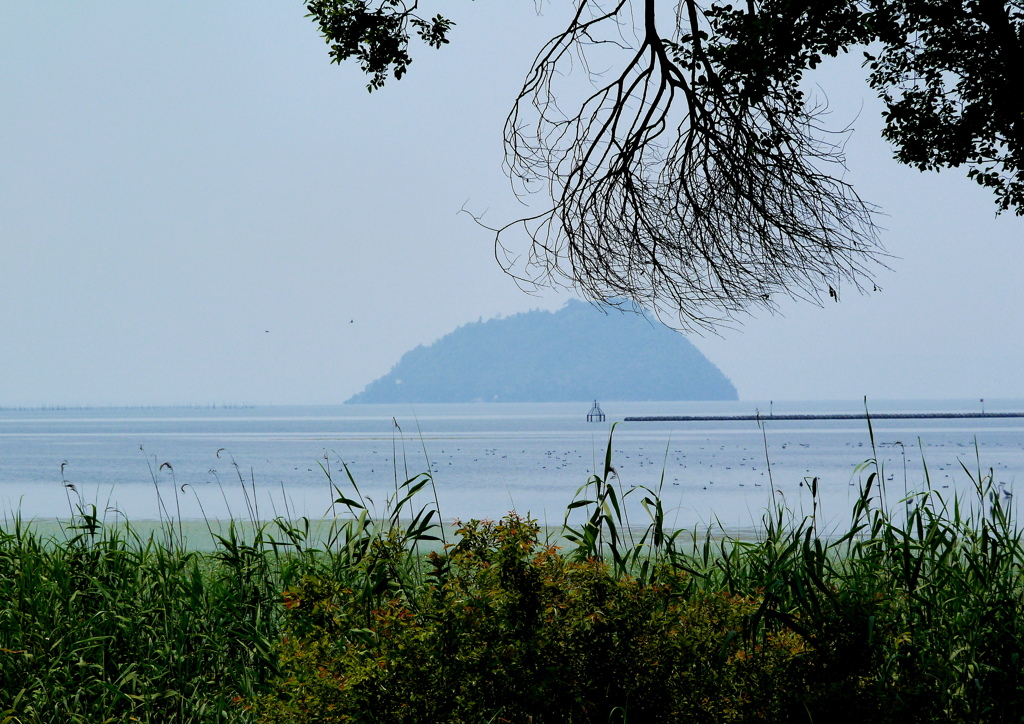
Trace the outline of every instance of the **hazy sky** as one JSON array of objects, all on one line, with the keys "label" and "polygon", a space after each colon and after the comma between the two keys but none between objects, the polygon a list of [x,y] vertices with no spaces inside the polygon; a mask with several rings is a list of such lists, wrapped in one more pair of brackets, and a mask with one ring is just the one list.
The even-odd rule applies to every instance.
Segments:
[{"label": "hazy sky", "polygon": [[[445,9],[458,23],[451,45],[440,52],[416,47],[409,76],[371,95],[356,68],[333,66],[301,3],[211,0],[165,2],[76,2],[0,4],[0,405],[215,403],[338,403],[387,371],[403,352],[480,317],[561,306],[567,293],[526,296],[495,265],[491,235],[457,212],[465,204],[495,224],[517,211],[501,167],[502,123],[534,52],[559,24],[556,10],[538,19],[532,0],[445,3]],[[847,146],[851,178],[863,196],[885,208],[883,242],[895,257],[878,279],[883,292],[860,297],[848,289],[839,304],[784,303],[781,315],[761,314],[719,337],[690,338],[732,379],[743,399],[1024,397],[1024,283],[1024,219],[996,216],[992,196],[956,171],[928,175],[897,165],[879,135],[879,109],[855,60],[831,65],[818,79],[830,98],[836,127],[853,121],[856,131]]]}]

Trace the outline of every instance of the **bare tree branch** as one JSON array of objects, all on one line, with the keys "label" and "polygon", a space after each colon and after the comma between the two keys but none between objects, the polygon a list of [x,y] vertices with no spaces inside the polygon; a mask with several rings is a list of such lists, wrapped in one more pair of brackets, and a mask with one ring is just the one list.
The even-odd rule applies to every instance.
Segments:
[{"label": "bare tree branch", "polygon": [[[496,230],[496,258],[524,286],[570,286],[599,304],[625,300],[653,310],[665,321],[683,330],[710,330],[756,308],[775,310],[779,294],[817,301],[844,282],[859,288],[870,283],[869,270],[882,256],[871,209],[844,180],[843,134],[829,134],[820,124],[822,105],[809,105],[791,83],[778,82],[753,93],[723,78],[703,46],[710,27],[695,0],[679,0],[670,37],[660,35],[655,0],[580,0],[569,26],[540,49],[505,125],[506,167],[517,195],[527,203],[539,193],[548,197],[544,210]],[[570,77],[575,65],[581,65],[588,89],[582,96]],[[525,235],[526,251],[518,253],[514,234]],[[614,73],[596,72],[594,66],[612,64]]]}]

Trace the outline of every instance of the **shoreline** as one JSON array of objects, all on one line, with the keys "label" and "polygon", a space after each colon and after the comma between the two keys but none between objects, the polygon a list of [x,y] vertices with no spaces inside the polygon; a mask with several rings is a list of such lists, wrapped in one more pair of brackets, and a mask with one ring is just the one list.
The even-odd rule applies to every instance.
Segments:
[{"label": "shoreline", "polygon": [[[216,551],[221,544],[210,535],[226,535],[233,523],[240,539],[251,540],[253,531],[262,528],[265,536],[278,540],[282,549],[292,547],[284,533],[275,523],[274,519],[257,521],[256,526],[250,519],[187,519],[170,521],[153,519],[126,519],[119,516],[117,520],[102,520],[97,535],[112,531],[124,533],[129,531],[143,541],[152,537],[157,541],[168,533],[168,528],[173,527],[173,536],[183,538],[185,549],[203,553]],[[75,522],[65,518],[34,518],[21,520],[21,530],[49,539],[65,539],[83,531],[81,521]],[[680,541],[689,540],[695,532],[699,541],[713,528],[710,537],[713,541],[726,540],[755,541],[764,528],[756,526],[729,528],[702,525],[695,528],[680,528]],[[325,542],[323,534],[330,532],[331,518],[309,519],[308,537],[303,543],[304,547],[321,545]],[[540,540],[564,549],[573,546],[562,534],[563,526],[541,525]],[[455,539],[455,526],[461,522],[454,519],[441,519],[439,523],[451,539]],[[0,534],[12,534],[16,517],[8,516],[0,520]],[[632,530],[638,540],[644,533],[645,527],[635,526]],[[443,548],[439,542],[434,546],[424,546],[424,553]],[[354,518],[339,517],[341,523]],[[398,522],[404,525],[410,521],[403,519]],[[77,523],[78,529],[69,528]],[[297,521],[286,521],[294,525]]]}]

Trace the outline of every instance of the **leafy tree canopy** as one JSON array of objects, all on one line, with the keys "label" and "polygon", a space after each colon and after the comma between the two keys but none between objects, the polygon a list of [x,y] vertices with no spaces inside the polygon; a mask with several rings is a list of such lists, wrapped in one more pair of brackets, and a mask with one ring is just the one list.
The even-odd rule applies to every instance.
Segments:
[{"label": "leafy tree canopy", "polygon": [[[677,317],[680,327],[712,327],[754,307],[774,308],[776,294],[819,300],[836,295],[840,282],[870,286],[870,265],[882,256],[873,220],[874,210],[843,180],[842,142],[819,122],[823,108],[804,95],[802,78],[828,57],[855,50],[863,52],[869,83],[885,103],[883,136],[894,145],[897,160],[925,171],[964,166],[969,177],[993,191],[998,209],[1024,216],[1024,2],[1020,0],[750,0],[733,4],[692,0],[577,0],[570,25],[539,50],[506,124],[506,164],[518,193],[550,195],[545,211],[496,230],[499,261],[518,279],[528,284],[570,284],[595,301],[622,297]],[[331,48],[332,62],[355,59],[370,77],[370,90],[406,73],[413,35],[435,48],[447,43],[452,21],[439,15],[429,18],[399,0],[317,0],[306,5]],[[607,71],[588,75],[589,89],[582,94],[566,80],[581,55]],[[519,231],[529,238],[528,254],[510,253],[505,241]]]},{"label": "leafy tree canopy", "polygon": [[1024,215],[1024,11],[1024,2],[995,0],[864,0],[857,1],[775,0],[739,8],[715,4],[706,12],[714,31],[714,59],[736,82],[749,86],[753,92],[779,81],[798,82],[805,70],[812,69],[824,58],[864,45],[869,84],[885,103],[883,136],[895,146],[897,160],[924,170],[966,166],[970,177],[994,191],[999,209]]},{"label": "leafy tree canopy", "polygon": [[382,87],[390,74],[400,80],[412,62],[408,49],[411,35],[415,34],[432,47],[438,48],[449,42],[447,35],[454,22],[439,15],[427,19],[417,13],[418,3],[408,5],[400,0],[383,0],[373,3],[362,0],[314,0],[306,4],[309,16],[315,18],[321,33],[329,44],[331,61],[337,64],[354,57],[364,73],[371,77],[368,87],[370,91]]}]

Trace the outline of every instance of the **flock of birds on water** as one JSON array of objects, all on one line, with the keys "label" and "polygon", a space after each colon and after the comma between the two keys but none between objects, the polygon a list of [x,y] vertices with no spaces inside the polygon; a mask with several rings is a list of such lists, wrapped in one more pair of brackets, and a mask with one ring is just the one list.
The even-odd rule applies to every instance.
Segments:
[{"label": "flock of birds on water", "polygon": [[[807,486],[815,475],[822,471],[832,477],[828,482],[856,486],[865,480],[867,472],[858,477],[857,466],[873,456],[870,444],[848,441],[843,444],[845,454],[837,458],[835,446],[789,441],[769,446],[768,455],[762,446],[716,444],[709,438],[700,443],[657,450],[649,445],[613,448],[612,459],[613,474],[627,489],[633,485],[686,487],[733,486],[740,488]],[[583,482],[597,471],[602,472],[604,452],[600,450],[524,447],[521,442],[508,449],[492,446],[477,448],[460,441],[458,446],[448,445],[429,455],[431,473],[439,483],[447,477],[505,475],[511,465],[517,475],[530,474],[559,483]],[[975,448],[969,443],[949,441],[924,444],[924,456],[934,487],[948,489],[963,469],[961,465],[974,463]],[[904,475],[922,477],[921,455],[916,442],[911,450],[899,441],[877,443],[876,452],[887,482],[904,482]],[[374,476],[379,468],[391,474],[393,469],[391,445],[370,451],[373,460],[368,472]],[[1011,470],[1004,451],[991,466],[994,472]],[[1011,481],[1002,481],[999,487],[1007,498],[1012,497]],[[365,467],[358,458],[348,462],[353,472]],[[399,455],[399,463],[413,469],[412,461]],[[836,479],[838,469],[846,470],[845,479]],[[1003,448],[1003,444],[994,442],[985,448]]]}]

